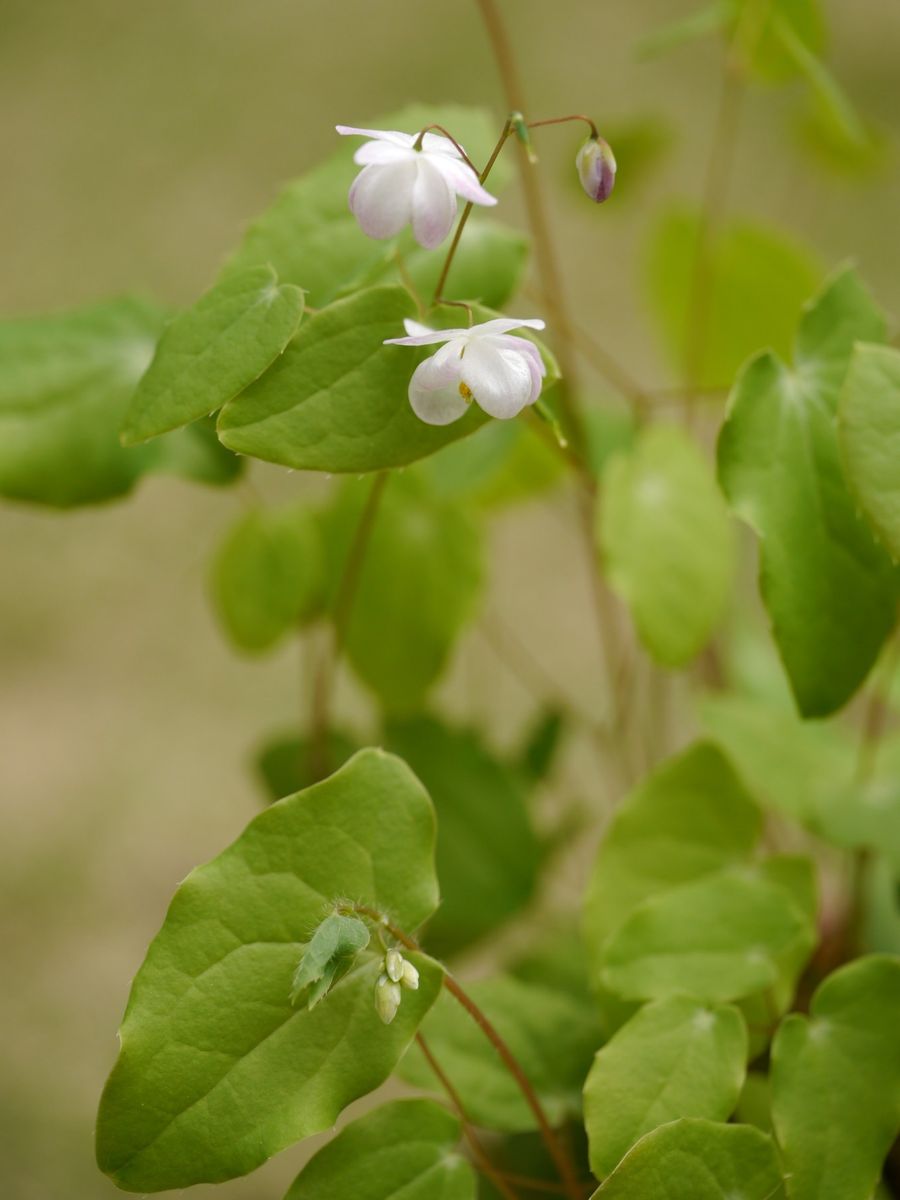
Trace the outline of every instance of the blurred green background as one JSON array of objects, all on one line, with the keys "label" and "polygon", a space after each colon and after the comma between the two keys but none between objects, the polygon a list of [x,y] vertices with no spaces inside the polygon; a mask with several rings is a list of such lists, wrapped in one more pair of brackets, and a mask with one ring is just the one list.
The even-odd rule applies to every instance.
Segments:
[{"label": "blurred green background", "polygon": [[[96,1099],[115,1052],[114,1035],[131,979],[177,881],[233,838],[260,803],[248,761],[257,742],[302,717],[304,661],[291,646],[264,660],[236,659],[214,627],[204,589],[208,552],[242,504],[242,497],[152,477],[126,502],[60,515],[7,504],[0,511],[0,886],[1,898],[0,1194],[7,1200],[116,1196],[94,1167],[91,1142]],[[184,304],[208,286],[248,219],[266,206],[280,186],[333,149],[335,122],[360,124],[412,100],[492,104],[502,118],[502,101],[473,3],[378,0],[0,0],[0,314],[41,313],[132,290]],[[656,215],[671,199],[699,196],[718,90],[721,53],[713,40],[647,63],[633,54],[638,39],[692,6],[670,0],[506,0],[534,117],[587,110],[606,132],[660,146],[656,160],[623,172],[617,203],[596,210],[572,186],[571,158],[579,135],[552,130],[539,141],[560,247],[578,317],[648,385],[670,383],[652,331],[642,283],[642,256]],[[848,92],[888,138],[883,163],[867,180],[825,167],[797,139],[801,87],[753,93],[746,107],[729,208],[795,230],[830,266],[852,254],[886,308],[900,312],[900,171],[898,167],[900,7],[879,0],[831,1],[829,61]],[[587,708],[598,701],[589,588],[565,498],[521,508],[493,523],[489,604]],[[440,692],[446,708],[475,720],[501,742],[517,733],[534,703],[473,629]],[[303,1154],[294,1150],[250,1178],[215,1190],[225,1200],[279,1197]],[[252,484],[266,495],[289,496],[306,482],[258,464]],[[584,767],[572,787],[600,793],[604,783]],[[352,716],[362,700],[344,679],[340,702]],[[504,216],[518,219],[511,188]]]}]

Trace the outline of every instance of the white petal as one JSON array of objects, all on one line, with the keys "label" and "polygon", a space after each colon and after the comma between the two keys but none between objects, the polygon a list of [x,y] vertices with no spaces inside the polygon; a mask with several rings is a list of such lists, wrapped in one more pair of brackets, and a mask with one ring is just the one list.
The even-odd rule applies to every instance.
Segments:
[{"label": "white petal", "polygon": [[338,133],[345,136],[363,136],[379,141],[391,142],[397,146],[412,147],[417,136],[395,131],[384,131],[339,125],[335,127]]},{"label": "white petal", "polygon": [[497,205],[498,200],[483,188],[475,172],[462,160],[443,155],[429,156],[429,162],[439,170],[452,190],[457,194],[474,203],[489,206]]},{"label": "white petal", "polygon": [[457,207],[456,196],[442,174],[427,157],[419,154],[417,164],[417,176],[412,191],[412,228],[416,240],[424,249],[434,249],[444,241],[449,233],[456,215]]},{"label": "white petal", "polygon": [[414,372],[410,381],[408,395],[413,411],[425,423],[438,426],[449,424],[463,416],[469,405],[460,392],[460,363],[458,359],[438,363],[433,355],[420,364]]},{"label": "white petal", "polygon": [[432,132],[427,132],[424,136],[422,146],[423,151],[430,154],[441,154],[460,159],[459,151],[451,140],[443,135]]},{"label": "white petal", "polygon": [[517,351],[499,348],[475,340],[470,343],[462,360],[461,377],[481,408],[490,415],[500,419],[508,419],[516,416],[531,400],[533,389],[533,374],[526,357]]},{"label": "white petal", "polygon": [[[430,330],[424,326],[418,326],[418,323],[405,319],[404,323],[410,336],[400,338],[386,339],[384,344],[411,346],[421,346],[446,342],[464,335],[469,331],[460,329]],[[411,333],[411,326],[422,330],[421,333]]]},{"label": "white petal", "polygon": [[414,157],[417,152],[408,147],[385,141],[367,141],[354,152],[354,162],[360,165],[366,165],[396,162]]},{"label": "white petal", "polygon": [[419,336],[435,332],[432,328],[410,318],[405,318],[403,323],[406,330],[407,335],[412,336]]},{"label": "white petal", "polygon": [[416,179],[417,169],[414,160],[390,164],[375,164],[364,167],[351,186],[348,199],[350,208],[365,233],[372,238],[389,238],[397,234],[410,219],[413,186]]},{"label": "white petal", "polygon": [[496,318],[473,327],[471,333],[475,336],[503,334],[517,328],[525,327],[542,331],[545,327],[545,321],[538,319]]},{"label": "white petal", "polygon": [[534,343],[525,338],[508,335],[500,335],[489,339],[491,344],[495,344],[500,348],[511,349],[523,354],[532,362],[541,377],[546,376],[546,366],[538,348]]}]

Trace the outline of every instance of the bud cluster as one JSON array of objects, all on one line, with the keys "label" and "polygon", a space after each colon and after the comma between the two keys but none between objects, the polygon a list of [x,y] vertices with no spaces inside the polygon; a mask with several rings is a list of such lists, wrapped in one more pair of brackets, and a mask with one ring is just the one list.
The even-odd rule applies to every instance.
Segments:
[{"label": "bud cluster", "polygon": [[390,1024],[396,1015],[402,999],[402,988],[417,990],[419,983],[419,974],[414,965],[403,957],[399,950],[392,948],[386,952],[383,964],[383,970],[378,979],[375,988],[375,1008],[378,1015],[385,1024]]}]

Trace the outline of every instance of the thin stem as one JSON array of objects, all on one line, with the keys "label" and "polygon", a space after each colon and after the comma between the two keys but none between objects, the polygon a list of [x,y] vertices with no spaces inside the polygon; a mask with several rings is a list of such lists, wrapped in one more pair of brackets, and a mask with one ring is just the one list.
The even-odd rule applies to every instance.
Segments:
[{"label": "thin stem", "polygon": [[421,150],[425,134],[433,130],[437,130],[451,142],[465,163],[477,174],[477,169],[469,158],[460,144],[446,128],[439,124],[433,123],[423,128],[419,133],[414,144],[414,149]]},{"label": "thin stem", "polygon": [[[442,301],[443,289],[446,284],[447,278],[465,227],[474,206],[472,201],[468,201],[464,208],[452,240],[439,277],[436,285],[432,304],[445,303],[455,303],[450,301]],[[511,131],[511,122],[507,120],[499,138],[483,170],[479,176],[479,182],[483,184],[488,177]]]},{"label": "thin stem", "polygon": [[531,129],[540,127],[556,125],[576,121],[580,121],[586,123],[589,127],[593,138],[599,138],[599,132],[593,120],[584,114],[572,114],[560,117],[527,122],[527,128]]},{"label": "thin stem", "polygon": [[[558,1170],[569,1200],[581,1200],[581,1191],[572,1165],[558,1140],[535,1091],[522,1068],[504,1040],[486,1015],[445,968],[443,978],[443,985],[472,1018],[493,1046],[513,1078],[534,1116],[546,1148]],[[372,920],[394,937],[398,943],[413,952],[421,950],[418,943],[401,929],[395,926],[385,915],[366,905],[354,904],[349,906],[349,910]]]},{"label": "thin stem", "polygon": [[336,670],[341,658],[359,578],[381,497],[389,477],[388,470],[376,474],[362,512],[346,559],[333,610],[333,634],[330,644],[325,649],[313,682],[312,709],[312,741],[311,754],[313,774],[320,779],[329,773],[327,739],[332,695]]},{"label": "thin stem", "polygon": [[451,1081],[435,1058],[422,1034],[417,1032],[416,1040],[423,1055],[446,1092],[460,1119],[464,1135],[470,1147],[474,1161],[483,1174],[489,1178],[505,1200],[519,1200],[508,1181],[492,1164],[475,1132],[459,1094]]}]

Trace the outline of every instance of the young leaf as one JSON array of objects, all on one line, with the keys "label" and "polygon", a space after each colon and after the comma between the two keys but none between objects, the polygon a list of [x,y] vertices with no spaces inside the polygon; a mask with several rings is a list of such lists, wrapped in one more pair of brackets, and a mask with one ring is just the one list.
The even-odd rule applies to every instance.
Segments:
[{"label": "young leaf", "polygon": [[900,391],[900,351],[888,346],[861,344],[856,346],[844,382],[839,411],[838,424],[841,449],[850,487],[893,558],[900,558]]},{"label": "young leaf", "polygon": [[128,409],[122,431],[123,444],[131,446],[215,412],[260,376],[284,349],[299,324],[303,310],[303,293],[297,286],[279,284],[272,267],[262,266],[235,273],[212,288],[192,307],[175,317],[164,331],[150,365],[140,381]]},{"label": "young leaf", "polygon": [[416,314],[411,296],[401,287],[377,287],[364,290],[309,317],[281,357],[258,381],[223,408],[218,425],[221,441],[232,450],[295,468],[341,473],[364,472],[405,465],[473,432],[487,419],[475,404],[461,420],[446,426],[427,425],[414,415],[407,396],[408,382],[420,356],[404,346],[384,346],[384,339],[403,335],[403,320]]},{"label": "young leaf", "polygon": [[309,1009],[314,1008],[351,967],[358,955],[369,943],[369,932],[364,922],[355,917],[332,912],[317,928],[303,952],[292,981],[291,1003],[297,1005],[302,997]]},{"label": "young leaf", "polygon": [[603,983],[626,999],[658,999],[686,993],[710,1002],[727,1002],[760,992],[777,983],[783,957],[796,955],[798,943],[807,955],[815,942],[815,931],[806,913],[796,906],[785,888],[745,870],[729,869],[673,888],[644,901],[611,936],[604,949]]},{"label": "young leaf", "polygon": [[599,983],[603,962],[603,943],[642,901],[674,885],[695,879],[749,858],[761,832],[761,814],[723,755],[712,745],[699,743],[658,769],[621,805],[602,842],[586,894],[584,916],[586,942],[594,981]]},{"label": "young leaf", "polygon": [[477,1188],[474,1170],[456,1150],[461,1134],[460,1120],[432,1100],[408,1099],[391,1102],[351,1122],[307,1163],[287,1193],[285,1200],[422,1200],[475,1200]]},{"label": "young leaf", "polygon": [[719,477],[733,510],[757,532],[761,542],[761,590],[798,706],[804,716],[825,716],[843,705],[865,678],[895,621],[899,579],[887,554],[876,542],[847,487],[840,460],[836,427],[838,397],[855,340],[881,338],[884,320],[851,271],[846,270],[835,277],[805,311],[797,335],[794,370],[768,352],[750,361],[736,384],[718,446]]},{"label": "young leaf", "polygon": [[[382,494],[356,579],[353,601],[345,633],[344,646],[351,668],[391,713],[403,715],[416,711],[445,666],[455,640],[465,623],[472,617],[481,594],[483,566],[480,531],[458,505],[435,498],[420,477],[408,473],[391,476]],[[333,609],[372,482],[346,482],[321,520],[330,603]]]},{"label": "young leaf", "polygon": [[641,1139],[594,1195],[597,1200],[649,1200],[664,1196],[666,1200],[755,1200],[784,1200],[783,1182],[774,1146],[770,1138],[758,1130],[748,1126],[720,1124],[700,1119],[681,1119],[658,1128]]},{"label": "young leaf", "polygon": [[725,1121],[733,1111],[743,1086],[747,1048],[747,1030],[740,1012],[732,1006],[705,1006],[690,998],[674,997],[646,1005],[599,1050],[585,1084],[585,1122],[589,1139],[591,1170],[601,1179],[610,1174],[622,1157],[640,1137],[661,1125],[681,1117],[697,1117]]},{"label": "young leaf", "polygon": [[[730,387],[741,365],[751,355],[766,347],[786,355],[804,302],[818,286],[823,273],[811,253],[778,230],[744,221],[726,226],[713,240],[709,250],[711,265],[706,328],[695,385],[709,389]],[[684,368],[693,335],[689,327],[691,307],[685,300],[692,294],[700,221],[693,212],[677,209],[664,216],[653,236],[648,253],[648,285],[652,302],[675,367]]]},{"label": "young leaf", "polygon": [[435,954],[450,954],[477,940],[527,905],[535,889],[541,849],[529,816],[527,790],[518,774],[488,751],[474,731],[451,728],[432,718],[422,716],[405,721],[388,723],[386,746],[405,760],[430,792],[438,817],[437,868],[442,888],[442,904],[427,928],[426,947]]},{"label": "young leaf", "polygon": [[657,661],[673,668],[686,664],[704,647],[722,617],[732,588],[735,558],[731,518],[714,477],[697,446],[678,429],[656,425],[641,434],[632,454],[616,456],[606,469],[599,499],[597,533],[611,586],[625,598],[643,643]]},{"label": "young leaf", "polygon": [[773,1043],[771,1085],[774,1126],[790,1181],[790,1200],[868,1200],[877,1185],[884,1159],[900,1129],[900,1041],[896,1019],[900,1010],[900,958],[874,955],[848,964],[827,978],[813,997],[809,1018],[795,1013],[785,1019]]},{"label": "young leaf", "polygon": [[125,450],[118,441],[123,413],[135,386],[149,363],[165,315],[156,307],[134,299],[121,299],[55,316],[0,322],[0,495],[60,507],[97,502],[127,493],[155,456],[144,450]]},{"label": "young leaf", "polygon": [[418,991],[406,991],[394,1022],[385,1027],[374,1009],[374,990],[382,962],[366,956],[313,1011],[291,1007],[291,981],[307,939],[336,898],[346,896],[389,913],[404,928],[414,930],[430,916],[439,901],[433,867],[434,815],[426,793],[407,767],[391,756],[368,749],[323,783],[272,805],[254,819],[231,847],[189,876],[176,893],[163,926],[135,980],[121,1031],[121,1053],[104,1091],[98,1120],[97,1151],[100,1167],[126,1190],[154,1191],[228,1179],[246,1173],[295,1140],[331,1126],[346,1104],[378,1086],[392,1071],[440,989],[441,970],[425,956],[412,956],[421,978]]},{"label": "young leaf", "polygon": [[[550,1120],[556,1124],[580,1112],[581,1087],[601,1037],[593,1005],[562,990],[505,976],[496,976],[466,988],[502,1036],[537,1091]],[[534,1116],[513,1079],[480,1029],[452,996],[444,992],[422,1029],[430,1048],[466,1102],[468,1114],[475,1123],[504,1133],[536,1129]],[[439,1086],[426,1060],[416,1047],[402,1061],[399,1074],[408,1082],[431,1089]]]},{"label": "young leaf", "polygon": [[231,529],[214,557],[210,580],[212,599],[223,628],[235,646],[250,653],[266,650],[295,625],[321,609],[324,584],[322,553],[315,519],[308,507],[297,504],[277,509],[256,509],[246,514]]}]

